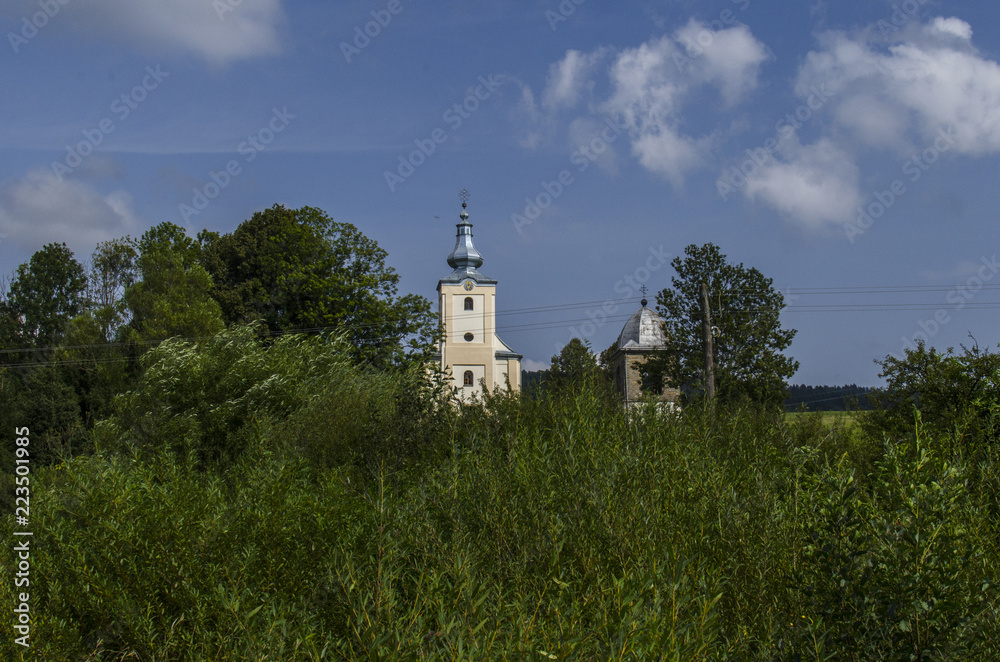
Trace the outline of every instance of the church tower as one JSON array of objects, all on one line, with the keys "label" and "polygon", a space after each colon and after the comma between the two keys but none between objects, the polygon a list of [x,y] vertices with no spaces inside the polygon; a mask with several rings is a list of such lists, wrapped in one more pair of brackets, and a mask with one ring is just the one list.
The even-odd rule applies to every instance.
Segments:
[{"label": "church tower", "polygon": [[468,193],[463,190],[461,220],[457,225],[456,246],[446,260],[453,271],[438,282],[439,310],[444,329],[444,335],[439,347],[441,367],[449,376],[461,399],[468,400],[475,396],[482,396],[483,383],[492,392],[508,388],[519,392],[521,383],[521,355],[514,352],[496,336],[496,306],[495,302],[497,281],[487,277],[477,270],[485,261],[473,244],[472,226],[467,209]]},{"label": "church tower", "polygon": [[[644,394],[642,386],[642,368],[646,359],[668,349],[668,341],[663,331],[664,320],[647,306],[648,302],[643,297],[640,309],[633,314],[625,324],[616,344],[610,360],[615,380],[616,390],[620,395],[627,409],[642,401]],[[671,409],[677,409],[680,394],[679,389],[665,386],[659,394],[653,394],[656,400]]]}]

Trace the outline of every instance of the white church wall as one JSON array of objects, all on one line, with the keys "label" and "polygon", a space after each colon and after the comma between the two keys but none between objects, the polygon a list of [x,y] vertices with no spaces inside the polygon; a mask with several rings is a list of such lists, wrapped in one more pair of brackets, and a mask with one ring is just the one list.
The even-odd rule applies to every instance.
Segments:
[{"label": "white church wall", "polygon": [[[488,341],[485,331],[485,294],[457,294],[452,296],[452,304],[451,308],[452,314],[452,330],[450,342],[457,345],[467,342],[464,337],[466,333],[471,333],[473,337],[472,343],[484,343]],[[473,311],[465,310],[465,301],[467,297],[473,300]]]}]

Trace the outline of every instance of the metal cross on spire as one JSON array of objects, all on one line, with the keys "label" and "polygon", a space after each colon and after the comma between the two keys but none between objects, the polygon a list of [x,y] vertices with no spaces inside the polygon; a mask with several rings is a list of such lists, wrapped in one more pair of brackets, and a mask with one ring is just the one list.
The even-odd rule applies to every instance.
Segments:
[{"label": "metal cross on spire", "polygon": [[470,197],[470,192],[464,187],[460,192],[459,196],[462,203],[463,208],[467,206],[467,203]]},{"label": "metal cross on spire", "polygon": [[643,298],[646,298],[647,290],[647,289],[646,285],[642,285],[640,289],[641,292],[643,296]]}]

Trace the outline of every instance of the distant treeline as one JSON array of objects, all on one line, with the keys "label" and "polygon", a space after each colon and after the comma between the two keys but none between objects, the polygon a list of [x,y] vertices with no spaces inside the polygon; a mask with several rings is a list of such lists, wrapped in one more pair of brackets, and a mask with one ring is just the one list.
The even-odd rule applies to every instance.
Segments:
[{"label": "distant treeline", "polygon": [[548,372],[548,370],[531,371],[522,370],[522,389],[526,391],[530,391],[540,386]]},{"label": "distant treeline", "polygon": [[[785,410],[796,411],[802,405],[808,411],[826,411],[871,410],[868,394],[877,389],[850,384],[841,386],[830,386],[792,385],[788,387],[788,397],[785,402]],[[537,388],[544,382],[548,370],[539,371],[522,371],[522,388],[529,392]]]},{"label": "distant treeline", "polygon": [[793,385],[788,387],[789,395],[785,404],[786,410],[794,411],[803,406],[809,411],[871,410],[868,394],[876,390],[870,387],[861,387],[854,384],[841,386],[823,386]]}]

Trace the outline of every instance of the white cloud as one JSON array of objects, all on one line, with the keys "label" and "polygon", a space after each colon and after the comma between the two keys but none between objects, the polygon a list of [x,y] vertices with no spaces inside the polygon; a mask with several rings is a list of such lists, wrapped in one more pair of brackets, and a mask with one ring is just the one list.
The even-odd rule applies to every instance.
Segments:
[{"label": "white cloud", "polygon": [[768,52],[764,45],[755,39],[748,28],[742,25],[720,31],[711,31],[700,23],[692,20],[676,34],[676,39],[690,50],[689,44],[697,45],[699,55],[691,63],[696,79],[717,84],[727,104],[732,106],[757,86],[760,65],[768,59]]},{"label": "white cloud", "polygon": [[903,123],[900,117],[898,108],[869,94],[861,93],[856,96],[847,98],[836,107],[835,115],[838,122],[851,126],[863,143],[873,146],[891,147],[903,150],[907,144]]},{"label": "white cloud", "polygon": [[[224,64],[233,60],[278,53],[280,49],[278,27],[283,21],[282,0],[169,0],[103,0],[96,2],[74,0],[60,7],[60,22],[88,37],[126,42],[145,51],[158,52],[185,52],[192,53],[214,64]],[[20,1],[22,12],[28,15],[38,9],[36,1]]]},{"label": "white cloud", "polygon": [[695,138],[684,134],[681,127],[683,102],[693,88],[707,84],[717,86],[728,105],[735,103],[756,86],[758,70],[766,57],[764,46],[756,41],[744,26],[718,31],[710,30],[692,20],[673,37],[663,37],[622,52],[616,58],[611,70],[614,93],[603,106],[608,113],[623,118],[632,135],[633,152],[645,168],[666,177],[676,185],[681,183],[686,172],[703,165],[713,143],[710,137]]},{"label": "white cloud", "polygon": [[[838,124],[851,131],[862,141],[870,140],[873,130],[880,129],[897,136],[918,134],[913,142],[924,142],[944,127],[951,127],[957,136],[955,152],[978,155],[1000,151],[1000,65],[985,58],[971,46],[972,27],[958,18],[936,18],[918,32],[906,33],[905,40],[889,45],[888,52],[862,38],[852,38],[840,33],[829,33],[823,36],[821,50],[809,54],[799,74],[796,87],[800,94],[818,84],[827,84],[840,107],[836,115]],[[870,107],[878,106],[879,119],[852,111],[850,106],[859,104],[861,98]]]},{"label": "white cloud", "polygon": [[646,132],[633,140],[633,152],[644,167],[651,171],[665,176],[675,184],[682,184],[685,172],[703,166],[706,160],[705,154],[710,150],[711,141],[707,137],[697,140],[681,135],[678,131],[664,130],[654,133]]},{"label": "white cloud", "polygon": [[548,370],[551,365],[547,362],[543,362],[525,358],[526,359],[522,359],[521,366],[523,370],[530,371],[535,371]]},{"label": "white cloud", "polygon": [[614,87],[614,93],[604,106],[612,113],[624,115],[629,125],[641,129],[644,123],[660,126],[666,121],[679,115],[680,101],[690,86],[673,57],[682,55],[670,38],[664,37],[658,40],[645,43],[637,48],[626,50],[617,56],[611,70],[611,80]]},{"label": "white cloud", "polygon": [[[681,185],[686,173],[705,164],[715,142],[714,136],[694,136],[685,131],[685,103],[693,91],[704,86],[716,88],[727,106],[737,103],[756,87],[760,66],[768,57],[766,48],[752,36],[748,28],[740,26],[715,31],[693,20],[673,34],[646,41],[637,47],[614,52],[603,48],[588,54],[570,50],[563,59],[551,66],[546,88],[542,96],[542,107],[551,116],[558,111],[578,106],[586,90],[591,94],[586,115],[570,123],[571,139],[579,141],[589,126],[596,126],[611,118],[627,131],[633,154],[643,167],[666,178],[676,185]],[[611,91],[603,96],[596,93],[604,81],[596,76],[597,63],[610,60],[607,82]]]},{"label": "white cloud", "polygon": [[561,107],[572,107],[576,105],[584,88],[593,84],[589,77],[595,65],[602,58],[604,51],[602,49],[590,54],[584,54],[575,50],[569,50],[564,58],[560,61],[551,65],[547,85],[542,95],[542,106],[549,110],[557,109]]},{"label": "white cloud", "polygon": [[[810,228],[849,221],[862,201],[858,186],[860,175],[857,157],[874,149],[888,149],[904,155],[946,133],[954,142],[948,151],[975,155],[1000,152],[1000,65],[983,57],[971,44],[972,27],[958,18],[937,18],[924,25],[913,25],[895,34],[888,44],[874,29],[853,37],[836,31],[820,35],[820,48],[807,55],[796,80],[796,93],[803,100],[819,88],[830,98],[833,124],[817,142],[803,147],[796,134],[779,152],[746,178],[745,197],[769,205]],[[724,174],[719,183],[731,185]]]},{"label": "white cloud", "polygon": [[32,170],[22,179],[6,182],[0,190],[0,233],[28,249],[34,250],[49,242],[64,242],[77,253],[89,253],[98,242],[122,236],[134,231],[139,225],[132,207],[132,199],[128,193],[120,190],[104,195],[83,183],[67,178],[61,180],[48,170]]},{"label": "white cloud", "polygon": [[677,186],[682,182],[685,173],[703,165],[714,142],[710,137],[695,138],[684,134],[681,128],[683,101],[693,88],[708,84],[717,86],[728,105],[735,103],[756,87],[759,67],[767,58],[764,46],[756,41],[744,25],[715,32],[692,20],[673,37],[663,37],[622,52],[617,57],[610,72],[615,94],[604,105],[610,114],[622,117],[631,131],[633,152],[645,168],[666,177]]},{"label": "white cloud", "polygon": [[800,224],[815,229],[830,224],[848,221],[862,200],[858,187],[859,171],[852,158],[828,139],[823,139],[812,145],[802,146],[796,138],[786,142],[779,158],[769,160],[746,179],[745,195],[752,200],[760,200],[784,213]]},{"label": "white cloud", "polygon": [[966,22],[954,17],[950,18],[937,17],[927,26],[926,31],[930,34],[947,35],[951,35],[967,41],[971,40],[973,33],[971,26]]},{"label": "white cloud", "polygon": [[543,123],[542,113],[535,99],[532,89],[521,81],[514,81],[519,87],[521,91],[520,98],[511,115],[516,119],[523,120],[527,127],[525,132],[518,140],[519,144],[526,149],[536,149],[544,138],[540,127]]}]

